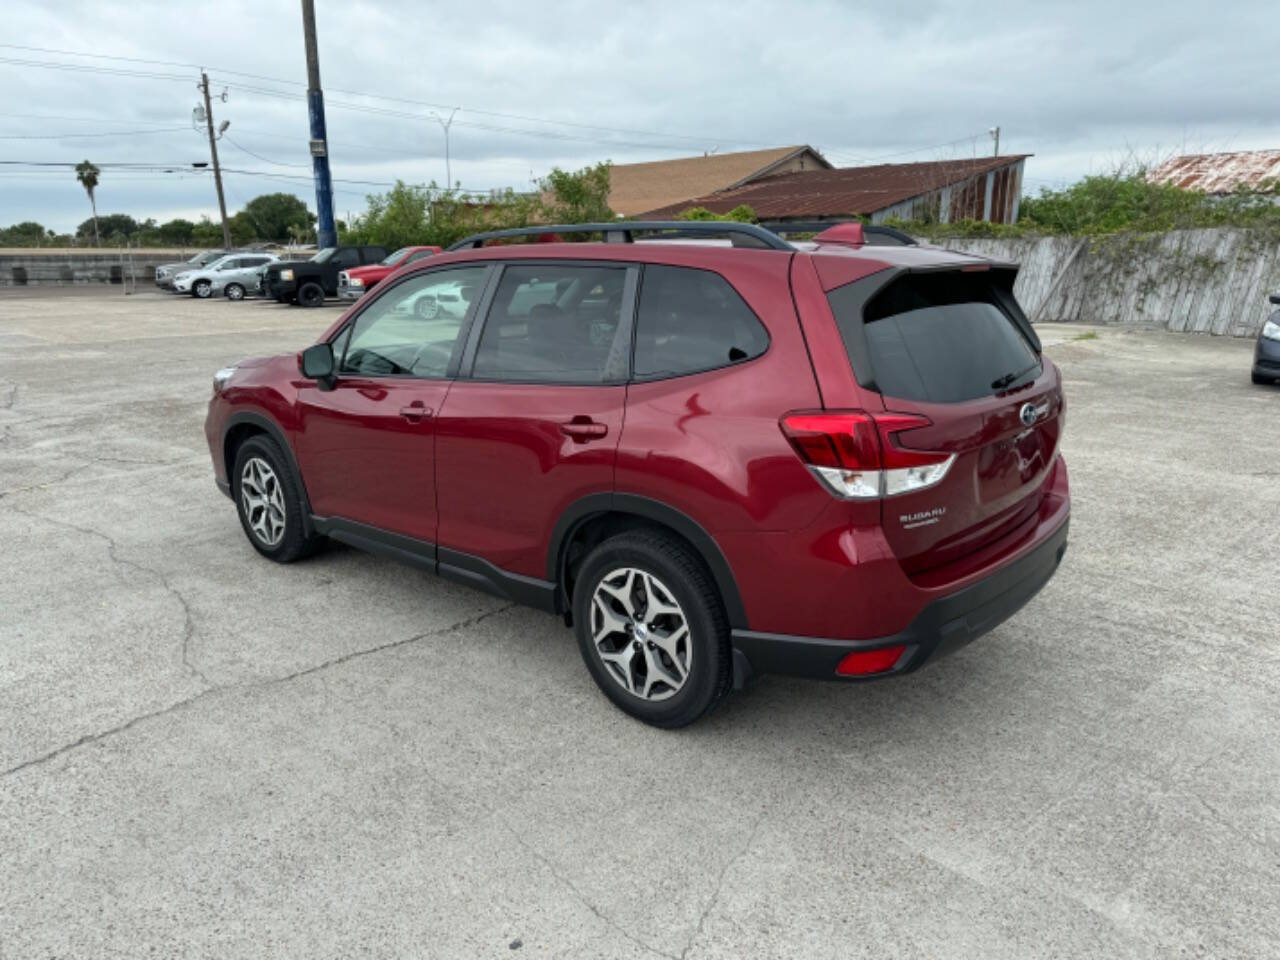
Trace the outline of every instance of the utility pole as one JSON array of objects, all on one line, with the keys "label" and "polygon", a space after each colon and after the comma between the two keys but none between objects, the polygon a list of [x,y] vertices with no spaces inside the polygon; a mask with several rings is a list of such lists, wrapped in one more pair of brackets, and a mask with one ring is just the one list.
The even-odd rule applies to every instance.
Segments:
[{"label": "utility pole", "polygon": [[994,149],[993,156],[999,156],[1000,126],[995,126],[989,130],[994,142]]},{"label": "utility pole", "polygon": [[452,189],[453,185],[451,174],[449,144],[449,136],[450,128],[454,118],[460,107],[455,107],[451,112],[447,121],[442,118],[432,110],[431,116],[441,125],[444,132],[446,170],[446,190]]},{"label": "utility pole", "polygon": [[224,245],[224,249],[231,249],[232,247],[220,168],[216,144],[216,139],[209,87],[209,79],[206,72],[202,71],[201,89],[203,94],[205,116],[210,147],[216,189],[219,205]]},{"label": "utility pole", "polygon": [[314,0],[301,0],[308,81],[308,107],[310,126],[310,147],[313,160],[313,171],[316,193],[317,217],[317,245],[321,248],[337,246],[337,236],[334,218],[331,179],[328,156],[325,114],[319,71],[315,19]]}]

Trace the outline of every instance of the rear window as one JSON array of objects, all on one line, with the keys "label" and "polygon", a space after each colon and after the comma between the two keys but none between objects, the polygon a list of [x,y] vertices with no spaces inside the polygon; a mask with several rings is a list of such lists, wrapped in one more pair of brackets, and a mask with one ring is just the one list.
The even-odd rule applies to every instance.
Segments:
[{"label": "rear window", "polygon": [[1041,360],[1001,305],[989,273],[942,272],[904,275],[865,303],[857,282],[832,291],[828,297],[849,354],[859,349],[859,333],[864,334],[868,360],[879,391],[886,396],[932,403],[955,403],[988,396],[1039,375]]}]

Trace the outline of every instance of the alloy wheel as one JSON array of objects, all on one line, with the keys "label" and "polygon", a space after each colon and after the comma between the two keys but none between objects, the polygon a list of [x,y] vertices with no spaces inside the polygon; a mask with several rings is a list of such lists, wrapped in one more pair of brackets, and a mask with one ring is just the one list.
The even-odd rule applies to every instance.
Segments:
[{"label": "alloy wheel", "polygon": [[211,294],[212,290],[210,281],[205,280],[200,280],[194,286],[193,291],[198,298],[208,298]]},{"label": "alloy wheel", "polygon": [[266,461],[257,457],[253,457],[245,462],[240,479],[240,495],[242,507],[249,526],[260,543],[267,547],[275,547],[281,540],[285,532],[286,516],[283,492],[278,476]]},{"label": "alloy wheel", "polygon": [[229,299],[237,301],[243,299],[245,295],[244,288],[238,284],[230,284],[226,289],[226,295]]},{"label": "alloy wheel", "polygon": [[622,567],[607,573],[597,584],[591,600],[591,634],[597,653],[611,677],[629,693],[643,700],[654,702],[670,699],[684,687],[692,665],[693,647],[685,613],[669,588],[652,574],[634,567]]}]

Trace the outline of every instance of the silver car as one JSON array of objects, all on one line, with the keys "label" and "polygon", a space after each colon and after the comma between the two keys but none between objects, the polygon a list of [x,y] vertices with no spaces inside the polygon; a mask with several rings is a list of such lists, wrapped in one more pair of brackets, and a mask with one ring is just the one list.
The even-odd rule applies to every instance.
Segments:
[{"label": "silver car", "polygon": [[231,299],[242,299],[256,281],[256,273],[258,269],[279,259],[275,254],[257,252],[251,253],[244,252],[230,254],[205,266],[180,273],[173,280],[174,289],[180,292],[188,292],[197,298],[207,298],[223,293]]},{"label": "silver car", "polygon": [[157,286],[166,289],[173,289],[173,280],[180,273],[202,268],[227,255],[229,251],[221,249],[199,252],[186,261],[164,264],[157,267],[155,271],[155,282]]}]

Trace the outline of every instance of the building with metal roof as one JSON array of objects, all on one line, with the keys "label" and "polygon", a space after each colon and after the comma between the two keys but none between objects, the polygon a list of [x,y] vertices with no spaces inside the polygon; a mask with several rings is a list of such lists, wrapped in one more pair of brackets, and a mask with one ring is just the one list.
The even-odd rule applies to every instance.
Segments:
[{"label": "building with metal roof", "polygon": [[815,149],[807,145],[796,145],[761,150],[707,155],[641,163],[612,165],[609,207],[622,216],[634,216],[649,210],[719,191],[735,188],[766,176],[831,168],[831,164]]},{"label": "building with metal roof", "polygon": [[1150,171],[1148,178],[1149,182],[1169,184],[1185,189],[1201,191],[1210,194],[1228,194],[1240,189],[1248,191],[1260,191],[1273,189],[1280,184],[1280,150],[1258,150],[1205,154],[1192,154],[1173,157]]},{"label": "building with metal roof", "polygon": [[966,219],[1003,223],[1016,223],[1025,161],[1029,155],[1013,155],[903,164],[884,164],[864,167],[810,170],[758,177],[744,184],[644,210],[645,219],[671,218],[692,207],[703,207],[715,213],[725,213],[740,205],[749,205],[761,221],[771,222],[836,220],[867,216],[873,224],[892,218],[946,223]]}]

